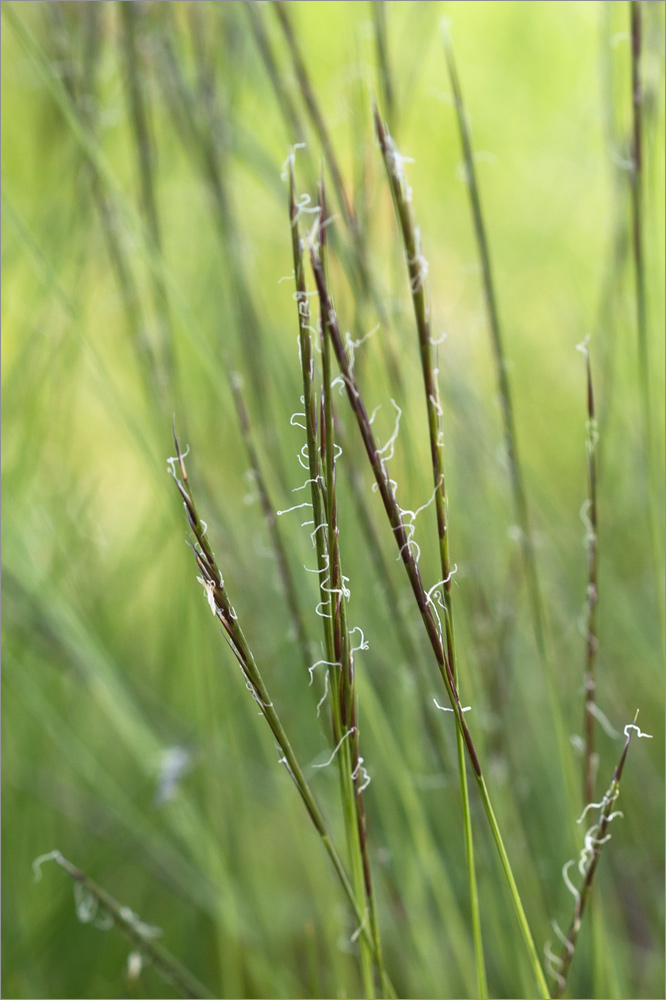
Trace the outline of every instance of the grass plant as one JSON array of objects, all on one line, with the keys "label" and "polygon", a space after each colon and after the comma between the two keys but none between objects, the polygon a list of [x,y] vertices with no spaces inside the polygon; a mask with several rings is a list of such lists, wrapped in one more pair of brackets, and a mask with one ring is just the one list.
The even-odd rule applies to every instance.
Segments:
[{"label": "grass plant", "polygon": [[657,997],[663,990],[663,615],[659,603],[663,560],[663,248],[664,94],[663,3],[256,3],[2,3],[3,19],[3,673],[3,995],[19,997]]}]

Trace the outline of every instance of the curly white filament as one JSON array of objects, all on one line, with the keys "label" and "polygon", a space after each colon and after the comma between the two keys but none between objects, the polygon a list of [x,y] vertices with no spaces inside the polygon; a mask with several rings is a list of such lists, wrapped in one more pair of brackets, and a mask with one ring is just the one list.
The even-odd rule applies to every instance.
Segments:
[{"label": "curly white filament", "polygon": [[635,731],[638,738],[653,738],[651,734],[643,733],[638,726],[632,723],[633,724],[627,724],[624,728],[624,733],[627,738],[631,737],[629,731],[631,730]]},{"label": "curly white filament", "polygon": [[189,454],[190,448],[189,443],[183,453],[182,451],[180,458],[177,456],[167,458],[166,460],[168,467],[168,471],[172,476],[176,476],[175,468],[175,464],[180,463],[181,459],[184,459]]},{"label": "curly white filament", "polygon": [[[456,711],[451,707],[441,706],[434,697],[433,701],[437,709],[444,712],[452,712]],[[467,712],[471,710],[471,706],[462,707],[461,705],[461,710],[463,713]]]},{"label": "curly white filament", "polygon": [[309,686],[313,685],[314,677],[314,671],[318,666],[323,665],[333,667],[338,667],[340,666],[339,662],[335,661],[329,661],[324,659],[320,659],[313,664],[308,668],[309,675],[310,677]]},{"label": "curly white filament", "polygon": [[316,712],[317,716],[319,718],[321,709],[326,700],[329,690],[329,675],[326,671],[325,678],[324,691],[316,707]]},{"label": "curly white filament", "polygon": [[41,869],[43,864],[51,860],[53,860],[62,865],[64,858],[60,851],[56,850],[49,851],[51,852],[40,855],[32,862],[32,866],[35,882],[41,881],[42,877],[42,873]]},{"label": "curly white filament", "polygon": [[581,897],[579,892],[570,880],[568,873],[569,868],[575,863],[574,859],[570,859],[563,865],[562,872],[562,877],[565,884],[570,893],[573,895],[577,906],[580,904]]},{"label": "curly white filament", "polygon": [[361,636],[360,643],[359,645],[351,648],[350,652],[352,655],[356,652],[369,649],[369,645],[364,636],[363,630],[358,626],[356,626],[349,630],[349,636],[356,632],[359,632]]},{"label": "curly white filament", "polygon": [[364,758],[359,756],[357,763],[351,774],[352,780],[356,782],[359,776],[362,778],[361,782],[356,791],[356,794],[359,795],[367,788],[371,781],[371,777],[365,767],[363,766]]},{"label": "curly white filament", "polygon": [[215,591],[215,585],[213,581],[206,580],[201,577],[197,576],[197,581],[203,586],[205,595],[212,614],[215,616],[217,615],[217,606],[215,600],[214,589]]},{"label": "curly white filament", "polygon": [[295,510],[305,508],[312,508],[312,503],[308,501],[306,502],[296,505],[284,510],[277,510],[276,512],[277,516],[281,516],[285,514],[289,513]]},{"label": "curly white filament", "polygon": [[356,731],[356,727],[351,727],[341,738],[327,761],[321,764],[313,764],[313,768],[324,768],[328,766],[332,763],[345,740],[353,733]]},{"label": "curly white filament", "polygon": [[392,397],[390,400],[396,411],[396,420],[393,433],[384,446],[380,449],[378,449],[377,454],[382,457],[385,462],[390,460],[394,454],[394,447],[398,436],[401,416],[402,416],[402,410]]},{"label": "curly white filament", "polygon": [[554,932],[560,941],[571,955],[575,951],[574,946],[562,931],[557,921],[553,919],[551,922],[551,926]]}]

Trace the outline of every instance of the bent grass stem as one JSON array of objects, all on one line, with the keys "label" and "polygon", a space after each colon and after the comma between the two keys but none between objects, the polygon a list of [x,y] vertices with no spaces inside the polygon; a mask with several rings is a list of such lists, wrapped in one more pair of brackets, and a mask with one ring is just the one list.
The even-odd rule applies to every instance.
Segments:
[{"label": "bent grass stem", "polygon": [[67,859],[59,851],[55,850],[36,859],[33,865],[37,881],[41,876],[41,865],[48,860],[54,860],[75,883],[75,890],[85,893],[94,900],[94,908],[101,910],[102,915],[111,919],[139,952],[145,954],[161,975],[181,992],[183,996],[195,1000],[213,1000],[214,994],[202,983],[163,946],[153,938],[157,930],[143,923],[129,908],[121,904],[106,891]]},{"label": "bent grass stem", "polygon": [[[421,251],[419,230],[415,223],[399,153],[375,105],[374,110],[375,128],[387,174],[403,242],[419,344],[426,402],[431,460],[433,475],[443,595],[447,654],[454,680],[458,684],[458,675],[454,641],[449,532],[443,456],[442,408],[439,399],[439,388],[433,357],[429,307],[426,300],[426,264]],[[457,726],[456,735],[459,775],[462,801],[468,884],[470,900],[479,998],[486,998],[488,991],[483,950],[479,902],[474,859],[472,822],[462,732]]]},{"label": "bent grass stem", "polygon": [[[170,473],[183,500],[189,523],[195,539],[192,548],[211,610],[224,629],[225,637],[240,666],[248,687],[271,730],[282,754],[281,758],[297,789],[334,868],[359,924],[361,934],[378,965],[379,959],[372,936],[365,925],[364,913],[359,904],[347,870],[337,849],[333,843],[321,810],[311,790],[278,715],[228,596],[224,582],[198,513],[190,488],[184,460],[174,429],[176,455]],[[177,463],[180,473],[180,479],[174,467]],[[390,997],[396,995],[391,987]]]},{"label": "bent grass stem", "polygon": [[477,781],[486,813],[509,887],[510,893],[529,955],[541,998],[549,998],[549,991],[492,807],[475,746],[464,716],[451,666],[431,610],[400,510],[394,495],[387,469],[377,447],[367,411],[349,363],[338,325],[337,316],[329,293],[316,237],[310,238],[310,259],[324,313],[323,322],[330,336],[347,393],[394,537],[443,681],[453,709],[455,718]]}]

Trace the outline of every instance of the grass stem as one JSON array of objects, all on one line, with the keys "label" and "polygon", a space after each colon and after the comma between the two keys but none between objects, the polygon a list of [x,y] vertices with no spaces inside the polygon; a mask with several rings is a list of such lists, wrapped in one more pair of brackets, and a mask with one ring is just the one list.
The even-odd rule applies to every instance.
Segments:
[{"label": "grass stem", "polygon": [[598,546],[597,523],[597,445],[598,435],[590,358],[587,343],[579,345],[585,357],[587,390],[587,436],[586,445],[587,453],[588,497],[584,506],[584,520],[586,527],[586,540],[588,573],[585,610],[585,654],[584,693],[585,700],[584,721],[584,803],[588,804],[594,800],[595,777],[597,764],[595,748],[596,694],[596,662],[598,643],[596,620],[598,597]]},{"label": "grass stem", "polygon": [[[374,110],[375,127],[386,170],[402,237],[417,330],[425,392],[437,522],[447,655],[454,681],[459,684],[454,641],[452,595],[452,575],[449,551],[449,531],[443,457],[444,440],[438,380],[433,358],[433,349],[425,280],[427,266],[421,250],[419,230],[415,223],[400,155],[375,105]],[[462,732],[457,727],[456,737],[463,815],[468,881],[479,998],[488,997],[474,856],[472,822]]]},{"label": "grass stem", "polygon": [[311,263],[324,313],[323,321],[331,339],[346,390],[392,531],[444,684],[471,764],[481,791],[482,799],[509,886],[510,893],[529,955],[541,998],[549,998],[548,988],[497,824],[493,813],[475,745],[464,715],[452,670],[442,638],[431,609],[401,511],[397,502],[385,462],[376,444],[367,410],[360,392],[343,343],[333,302],[330,296],[316,241],[312,240],[310,246]]},{"label": "grass stem", "polygon": [[[177,465],[180,476],[173,467],[171,474],[182,498],[195,542],[192,548],[201,576],[198,581],[203,585],[211,610],[224,629],[225,637],[240,666],[247,685],[272,732],[282,755],[280,761],[286,768],[295,785],[335,870],[344,891],[359,922],[360,932],[375,961],[379,962],[373,938],[365,923],[364,908],[359,905],[356,894],[344,863],[332,841],[324,818],[291,745],[228,596],[224,581],[207,538],[205,526],[199,517],[191,491],[184,459],[174,430],[176,457],[172,464]],[[389,996],[395,995],[391,986]]]},{"label": "grass stem", "polygon": [[460,138],[475,235],[481,264],[483,289],[494,360],[515,517],[520,531],[520,546],[527,589],[527,597],[538,656],[543,670],[548,701],[564,775],[567,795],[572,804],[577,798],[576,782],[572,767],[570,747],[547,645],[546,620],[529,507],[519,452],[514,407],[489,245],[476,170],[474,153],[468,120],[448,27],[444,25],[442,31],[443,48],[454,99],[454,105]]},{"label": "grass stem", "polygon": [[[625,744],[619,761],[614,771],[610,785],[601,802],[595,806],[600,810],[598,820],[585,834],[585,843],[578,862],[578,868],[583,878],[582,887],[578,890],[571,884],[567,874],[568,868],[574,862],[568,862],[563,869],[564,878],[575,899],[574,914],[568,931],[563,941],[561,956],[553,964],[553,973],[556,983],[552,994],[553,1000],[558,1000],[565,992],[569,973],[575,950],[583,916],[592,891],[593,882],[603,845],[610,839],[609,827],[613,819],[622,814],[613,808],[620,791],[620,783],[633,731],[644,737],[648,735],[641,732],[636,723],[638,711],[632,724],[625,727]],[[583,820],[588,810],[596,805],[589,802],[578,822]]]},{"label": "grass stem", "polygon": [[[101,916],[113,921],[136,948],[139,953],[146,956],[162,977],[178,989],[184,997],[202,1000],[213,1000],[214,994],[203,984],[162,945],[155,938],[156,929],[145,924],[126,906],[122,905],[105,890],[69,861],[58,851],[53,851],[36,859],[33,865],[38,880],[41,876],[41,864],[48,860],[54,860],[74,882],[78,890],[79,898],[85,894],[92,899],[95,910],[101,911]],[[92,914],[86,902],[85,912]]]}]

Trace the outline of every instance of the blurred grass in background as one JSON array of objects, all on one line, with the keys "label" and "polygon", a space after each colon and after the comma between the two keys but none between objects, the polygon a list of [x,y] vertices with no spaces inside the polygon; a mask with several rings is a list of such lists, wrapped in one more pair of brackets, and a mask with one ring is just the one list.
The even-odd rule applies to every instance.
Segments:
[{"label": "blurred grass in background", "polygon": [[[55,847],[145,920],[164,929],[163,942],[221,997],[359,997],[353,922],[297,796],[196,583],[181,505],[165,472],[174,412],[202,512],[245,631],[302,762],[324,759],[329,751],[294,636],[232,401],[226,359],[242,373],[260,459],[276,508],[290,508],[305,476],[297,461],[303,433],[289,424],[301,396],[293,283],[287,201],[281,166],[295,141],[298,187],[313,194],[321,150],[276,12],[271,3],[4,3],[2,37],[4,635],[3,995],[17,997],[175,996],[150,967],[133,983],[124,976],[129,946],[121,934],[78,924],[69,882],[55,866],[35,885],[30,863]],[[390,194],[372,129],[369,98],[376,93],[404,155],[429,271],[433,332],[448,334],[439,351],[463,704],[469,704],[503,833],[539,949],[552,934],[552,917],[566,928],[573,902],[561,879],[562,864],[581,850],[580,805],[567,795],[566,773],[583,774],[574,750],[562,761],[531,627],[520,563],[478,261],[439,26],[448,17],[474,138],[545,604],[551,665],[567,733],[582,733],[584,642],[580,627],[587,577],[580,508],[586,497],[585,364],[575,348],[588,333],[596,389],[600,456],[599,509],[598,704],[619,731],[640,707],[640,726],[655,737],[631,746],[613,838],[601,860],[593,904],[571,972],[571,996],[656,997],[663,993],[663,344],[664,196],[663,3],[643,2],[644,233],[651,452],[647,468],[631,242],[629,180],[631,113],[629,3],[539,2],[298,3],[286,5],[364,240],[376,299],[361,294],[352,245],[338,204],[330,273],[341,323],[357,340],[381,319],[383,327],[357,351],[357,371],[381,441],[393,433],[392,395],[405,411],[391,470],[405,508],[425,504],[432,490],[417,343]],[[357,662],[371,846],[387,964],[401,997],[475,996],[453,721],[431,705],[440,692],[344,398],[338,411],[347,453],[359,471],[399,605],[389,609],[344,470],[340,472],[340,539],[352,593],[348,614],[370,643]],[[480,811],[475,836],[490,991],[493,996],[533,995],[532,979]],[[321,657],[309,535],[297,511],[280,518],[315,658]],[[439,579],[432,512],[417,522],[424,580]],[[308,772],[336,832],[341,825],[335,780],[326,770]],[[173,797],[160,801],[160,773],[177,746],[190,762]],[[599,793],[606,787],[622,746],[599,730]],[[385,24],[391,89],[388,98],[377,70],[377,27]],[[406,619],[419,662],[408,662],[395,628],[397,613]],[[422,721],[430,715],[448,750],[439,754]]]}]

